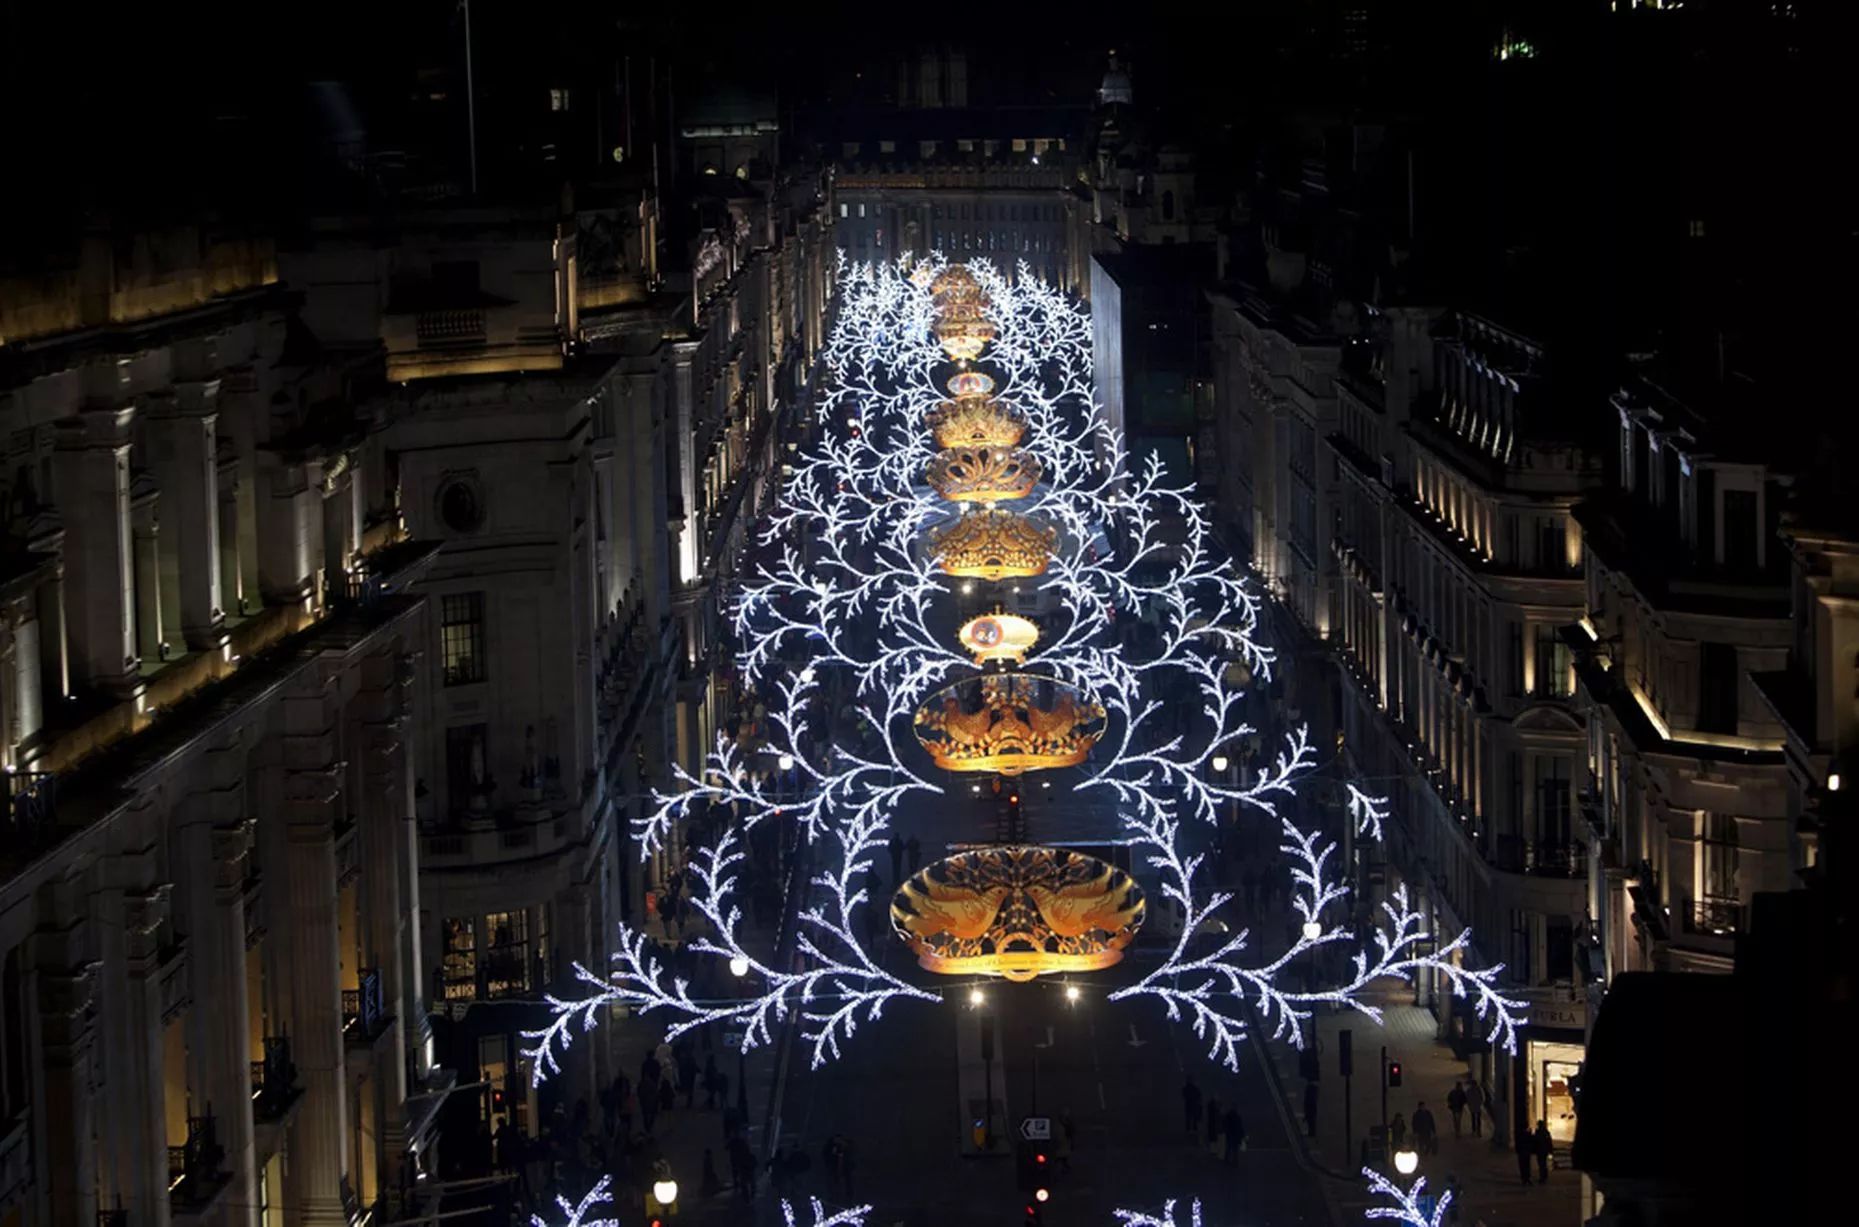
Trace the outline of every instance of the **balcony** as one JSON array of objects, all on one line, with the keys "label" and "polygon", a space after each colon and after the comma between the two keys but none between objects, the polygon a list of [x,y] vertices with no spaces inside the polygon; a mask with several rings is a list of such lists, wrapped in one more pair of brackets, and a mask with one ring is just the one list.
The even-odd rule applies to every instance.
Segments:
[{"label": "balcony", "polygon": [[495,825],[431,824],[421,832],[421,870],[444,869],[478,869],[499,863],[553,855],[578,844],[586,831],[576,809],[557,813],[547,809],[527,807],[497,814]]},{"label": "balcony", "polygon": [[1688,935],[1729,938],[1741,932],[1744,926],[1744,907],[1737,898],[1708,896],[1701,899],[1688,900],[1683,911],[1684,931]]},{"label": "balcony", "polygon": [[291,1059],[289,1039],[284,1036],[265,1036],[262,1040],[264,1059],[250,1061],[251,1094],[255,1122],[265,1123],[282,1121],[301,1094],[296,1068]]},{"label": "balcony", "polygon": [[416,339],[421,348],[446,348],[483,344],[486,338],[485,312],[478,309],[438,310],[422,312],[416,317]]},{"label": "balcony", "polygon": [[52,772],[21,771],[6,773],[4,795],[0,797],[0,830],[4,830],[6,846],[30,851],[37,850],[51,841],[56,825],[57,774]]},{"label": "balcony", "polygon": [[385,1033],[395,1017],[387,1011],[379,969],[364,968],[359,971],[358,988],[342,990],[342,1003],[345,1041],[354,1046],[370,1046]]},{"label": "balcony", "polygon": [[1547,877],[1568,878],[1582,875],[1586,869],[1584,846],[1576,842],[1524,840],[1517,836],[1499,835],[1492,840],[1487,858],[1495,868],[1508,872]]},{"label": "balcony", "polygon": [[208,1211],[229,1182],[230,1176],[223,1168],[225,1150],[217,1143],[216,1117],[209,1114],[188,1117],[185,1143],[168,1146],[168,1183],[174,1215],[201,1215]]}]

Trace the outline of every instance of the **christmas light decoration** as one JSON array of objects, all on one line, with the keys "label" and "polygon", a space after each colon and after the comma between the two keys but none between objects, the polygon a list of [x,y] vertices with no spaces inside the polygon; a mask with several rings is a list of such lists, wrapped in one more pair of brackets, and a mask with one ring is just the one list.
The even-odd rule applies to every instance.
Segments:
[{"label": "christmas light decoration", "polygon": [[1033,846],[1003,846],[960,853],[929,866],[900,885],[891,904],[891,919],[897,932],[927,970],[946,975],[996,974],[1011,981],[1028,981],[1044,973],[1100,970],[1116,964],[1142,924],[1146,908],[1142,891],[1127,873],[1098,859],[1068,850]]},{"label": "christmas light decoration", "polygon": [[[1122,1227],[1178,1227],[1175,1218],[1176,1200],[1165,1201],[1160,1215],[1153,1215],[1143,1212],[1124,1209],[1117,1209],[1112,1212]],[[1203,1227],[1201,1203],[1198,1199],[1192,1203],[1187,1227]]]},{"label": "christmas light decoration", "polygon": [[1393,1205],[1372,1207],[1364,1212],[1365,1218],[1394,1220],[1412,1227],[1438,1227],[1451,1220],[1448,1210],[1454,1195],[1450,1190],[1440,1195],[1429,1214],[1421,1203],[1426,1184],[1425,1177],[1417,1178],[1408,1190],[1403,1191],[1375,1169],[1365,1166],[1362,1171],[1371,1193],[1389,1198]]},{"label": "christmas light decoration", "polygon": [[572,1204],[564,1197],[558,1194],[556,1198],[557,1205],[566,1217],[558,1224],[552,1224],[533,1213],[530,1218],[530,1227],[619,1227],[619,1220],[611,1217],[590,1218],[586,1216],[597,1207],[609,1206],[612,1202],[610,1191],[611,1176],[602,1176],[578,1204]]},{"label": "christmas light decoration", "polygon": [[[813,1220],[804,1227],[862,1227],[873,1207],[868,1204],[845,1209],[828,1215],[821,1200],[816,1197],[810,1198]],[[792,1204],[783,1198],[781,1205],[786,1227],[799,1227]]]},{"label": "christmas light decoration", "polygon": [[[1290,729],[1268,763],[1234,781],[1212,765],[1222,749],[1259,733],[1245,718],[1247,688],[1270,679],[1276,656],[1261,640],[1262,596],[1224,559],[1192,488],[1172,484],[1155,456],[1136,465],[1094,401],[1089,315],[1022,265],[1011,281],[983,261],[957,267],[937,257],[892,265],[843,264],[813,439],[787,472],[729,612],[739,683],[766,700],[765,737],[749,746],[724,735],[699,770],[673,767],[674,783],[632,827],[642,856],[651,856],[694,811],[729,817],[720,837],[691,860],[691,899],[710,930],[690,948],[729,965],[750,997],[703,999],[670,973],[645,933],[622,925],[620,950],[606,975],[575,967],[583,995],[548,998],[555,1017],[524,1052],[538,1081],[611,1004],[666,1017],[668,1037],[714,1021],[740,1028],[745,1049],[770,1042],[773,1023],[797,1013],[816,1068],[892,1002],[943,998],[886,971],[862,946],[865,876],[900,804],[960,790],[932,770],[1015,772],[1072,765],[1062,784],[1110,800],[1149,872],[1143,888],[1176,902],[1186,920],[1170,951],[1108,996],[1156,998],[1172,1019],[1187,1016],[1214,1056],[1233,1068],[1252,1008],[1277,1037],[1302,1045],[1314,1007],[1325,1002],[1381,1018],[1365,996],[1372,983],[1430,968],[1475,1005],[1492,1042],[1512,1051],[1523,1006],[1498,992],[1498,968],[1455,967],[1470,938],[1435,939],[1398,889],[1376,925],[1358,934],[1346,924],[1348,888],[1332,871],[1335,844],[1292,821],[1284,804],[1318,763],[1305,729]],[[1276,955],[1216,918],[1231,896],[1202,885],[1201,830],[1234,816],[1277,823],[1294,878],[1293,912],[1306,926]],[[745,948],[735,890],[742,836],[764,822],[780,822],[812,845],[819,898],[800,909],[800,962],[777,967]],[[960,596],[1011,577],[1043,594],[1042,625],[1018,628],[1003,614],[961,622]],[[1010,449],[1032,483],[959,480],[939,493],[926,477],[950,475],[949,449]],[[1378,840],[1389,803],[1349,784],[1345,809],[1357,835]],[[946,323],[974,311],[975,357],[988,369],[951,371]],[[953,504],[946,492],[1014,492],[1014,511]],[[1095,930],[1104,944],[1139,920],[1111,907]],[[992,974],[1023,974],[1030,968],[999,958]],[[912,941],[933,945],[929,934],[900,923]]]}]

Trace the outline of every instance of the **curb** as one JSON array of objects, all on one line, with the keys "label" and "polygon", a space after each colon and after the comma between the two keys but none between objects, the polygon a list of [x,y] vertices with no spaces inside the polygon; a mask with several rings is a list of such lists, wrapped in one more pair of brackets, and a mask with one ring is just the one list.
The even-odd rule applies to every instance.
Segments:
[{"label": "curb", "polygon": [[1356,1177],[1336,1172],[1312,1155],[1304,1131],[1298,1127],[1286,1096],[1282,1080],[1274,1062],[1265,1050],[1262,1029],[1251,1004],[1248,1000],[1244,1005],[1248,1026],[1252,1033],[1254,1055],[1263,1069],[1281,1124],[1291,1141],[1291,1152],[1295,1161],[1301,1169],[1325,1178],[1318,1181],[1318,1187],[1323,1199],[1332,1227],[1341,1227],[1347,1220],[1334,1194],[1334,1182],[1354,1183]]}]

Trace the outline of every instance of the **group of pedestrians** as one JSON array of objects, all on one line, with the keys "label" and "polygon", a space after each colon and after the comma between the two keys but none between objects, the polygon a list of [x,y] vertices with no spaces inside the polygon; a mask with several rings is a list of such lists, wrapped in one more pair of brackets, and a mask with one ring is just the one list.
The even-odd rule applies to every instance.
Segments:
[{"label": "group of pedestrians", "polygon": [[1190,1140],[1199,1143],[1204,1131],[1205,1143],[1211,1153],[1221,1156],[1228,1165],[1237,1165],[1239,1152],[1245,1148],[1246,1136],[1243,1120],[1235,1104],[1228,1103],[1223,1109],[1217,1097],[1204,1097],[1200,1087],[1190,1078],[1182,1086],[1185,1132]]}]

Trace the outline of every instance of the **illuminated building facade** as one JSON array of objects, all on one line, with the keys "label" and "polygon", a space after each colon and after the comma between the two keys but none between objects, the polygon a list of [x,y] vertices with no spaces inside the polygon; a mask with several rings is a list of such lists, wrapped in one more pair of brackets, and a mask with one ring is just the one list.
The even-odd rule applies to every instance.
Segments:
[{"label": "illuminated building facade", "polygon": [[370,457],[325,397],[332,374],[282,290],[270,240],[182,231],[95,233],[39,276],[0,280],[0,417],[9,439],[5,659],[0,688],[7,793],[0,851],[0,1105],[0,1222],[72,1224],[108,1221],[345,1224],[433,1162],[434,1112],[450,1082],[432,1062],[413,826],[417,750],[428,716],[420,659],[433,609],[417,590],[434,550],[365,515]]}]

